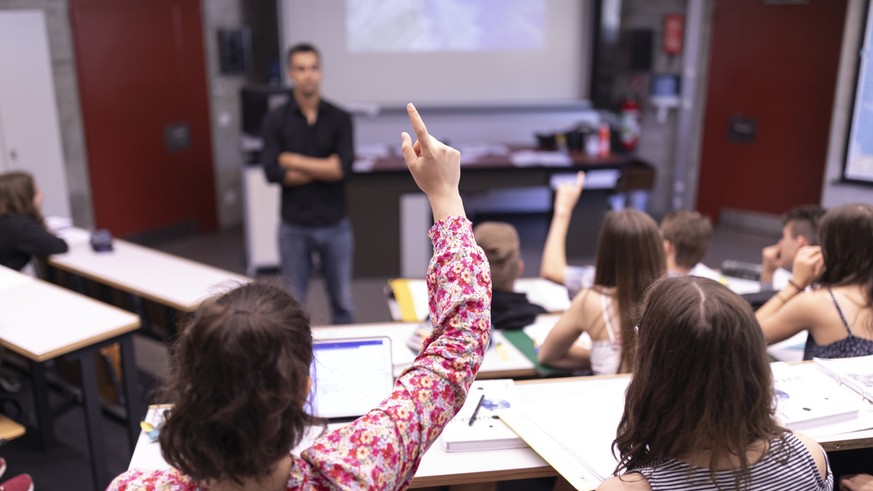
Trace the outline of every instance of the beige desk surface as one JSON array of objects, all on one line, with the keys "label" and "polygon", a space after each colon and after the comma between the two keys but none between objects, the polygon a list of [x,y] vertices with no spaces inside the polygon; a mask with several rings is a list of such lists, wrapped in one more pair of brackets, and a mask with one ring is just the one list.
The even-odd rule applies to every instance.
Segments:
[{"label": "beige desk surface", "polygon": [[70,251],[49,257],[49,265],[142,297],[184,312],[193,312],[204,299],[222,291],[225,287],[250,281],[248,277],[117,239],[113,241],[113,252],[94,253],[88,243],[82,241],[82,234],[88,234],[80,229],[68,229],[59,235],[69,237]]},{"label": "beige desk surface", "polygon": [[34,361],[44,361],[137,329],[140,324],[139,318],[133,314],[37,279],[30,278],[6,268],[0,268],[0,284],[8,284],[12,281],[18,281],[17,285],[2,289],[0,296],[0,344]]}]

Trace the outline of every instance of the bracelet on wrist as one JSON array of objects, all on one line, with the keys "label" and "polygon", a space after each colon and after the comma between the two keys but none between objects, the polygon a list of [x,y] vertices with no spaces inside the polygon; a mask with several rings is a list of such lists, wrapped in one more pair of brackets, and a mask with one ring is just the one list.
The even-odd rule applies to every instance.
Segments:
[{"label": "bracelet on wrist", "polygon": [[805,287],[802,287],[792,279],[789,279],[788,282],[791,286],[795,288],[798,292],[801,292],[805,290]]}]

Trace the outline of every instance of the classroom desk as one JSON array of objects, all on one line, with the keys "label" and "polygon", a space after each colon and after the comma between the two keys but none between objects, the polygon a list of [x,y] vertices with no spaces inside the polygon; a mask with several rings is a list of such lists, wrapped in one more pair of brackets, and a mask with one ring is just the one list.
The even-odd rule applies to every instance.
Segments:
[{"label": "classroom desk", "polygon": [[[556,476],[556,471],[530,448],[450,453],[443,450],[442,440],[438,439],[425,455],[412,483],[412,488],[458,484],[488,483],[497,481]],[[597,420],[588,425],[567,429],[580,434],[579,440],[584,441],[586,432],[595,431],[599,440],[611,442],[611,435],[623,410],[624,390],[630,375],[614,375],[610,376],[576,377],[541,380],[529,380],[515,382],[523,406],[554,407],[554,414],[559,414],[563,403],[570,399],[608,396],[612,403],[598,406],[608,410],[607,422]],[[873,429],[850,433],[816,438],[826,451],[831,451],[873,447]],[[141,435],[129,468],[157,469],[167,467],[160,454],[157,444],[150,443],[145,436]],[[600,448],[589,447],[587,456],[599,461],[600,468],[611,469],[609,443]],[[298,453],[310,445],[313,438],[304,440],[294,451]],[[592,480],[581,489],[595,489],[600,482]],[[333,428],[341,425],[332,425],[328,428]]]},{"label": "classroom desk", "polygon": [[103,489],[108,483],[105,446],[102,429],[101,403],[98,391],[94,355],[101,347],[116,343],[120,344],[124,377],[123,391],[130,447],[134,448],[138,431],[138,419],[142,413],[140,397],[132,380],[136,371],[131,335],[140,326],[138,316],[43,281],[25,276],[0,266],[0,345],[26,358],[30,365],[37,422],[42,446],[46,449],[55,439],[46,378],[46,362],[61,356],[78,360],[80,373],[91,468],[96,488]]},{"label": "classroom desk", "polygon": [[67,229],[59,232],[60,237],[75,237],[69,243],[70,247],[67,253],[52,256],[47,260],[50,266],[96,282],[152,301],[180,312],[194,312],[203,300],[221,291],[223,286],[249,282],[251,278],[118,239],[113,239],[113,251],[97,253],[92,250],[89,244],[80,238],[88,233],[79,229]]}]

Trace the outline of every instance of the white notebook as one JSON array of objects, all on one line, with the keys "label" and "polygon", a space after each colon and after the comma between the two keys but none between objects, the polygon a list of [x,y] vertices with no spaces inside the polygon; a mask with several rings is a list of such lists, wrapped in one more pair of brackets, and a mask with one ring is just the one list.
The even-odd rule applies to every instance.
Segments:
[{"label": "white notebook", "polygon": [[813,364],[797,364],[771,363],[774,380],[774,391],[777,404],[777,417],[782,425],[794,431],[809,432],[825,426],[858,419],[862,403],[861,396],[842,386]]},{"label": "white notebook", "polygon": [[512,380],[507,379],[475,381],[472,385],[464,405],[457,415],[448,424],[440,437],[447,452],[456,452],[527,447],[522,439],[497,417],[497,411],[511,409],[518,404],[519,398]]}]

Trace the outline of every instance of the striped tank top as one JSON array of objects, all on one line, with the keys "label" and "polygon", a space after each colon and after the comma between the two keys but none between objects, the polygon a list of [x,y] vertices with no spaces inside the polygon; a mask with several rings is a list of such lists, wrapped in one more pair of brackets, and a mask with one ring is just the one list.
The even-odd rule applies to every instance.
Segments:
[{"label": "striped tank top", "polygon": [[[747,490],[781,490],[806,491],[833,490],[833,477],[828,464],[827,479],[822,479],[814,461],[806,446],[793,433],[787,433],[784,445],[778,438],[770,441],[770,451],[757,462],[750,466],[750,477]],[[719,470],[714,473],[715,483],[711,478],[710,470],[693,466],[675,459],[671,459],[655,467],[648,467],[634,470],[644,475],[653,491],[668,490],[729,490],[736,489],[735,470]]]}]

